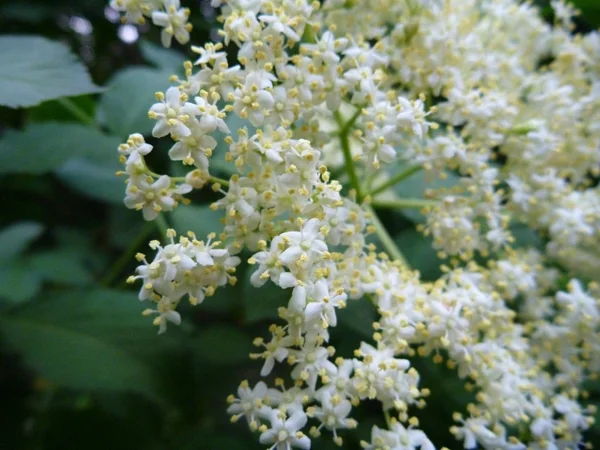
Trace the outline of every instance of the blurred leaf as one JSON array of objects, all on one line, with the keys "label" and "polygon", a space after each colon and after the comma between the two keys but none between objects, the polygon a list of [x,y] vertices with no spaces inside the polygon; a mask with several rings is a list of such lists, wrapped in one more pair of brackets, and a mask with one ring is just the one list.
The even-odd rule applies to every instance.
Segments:
[{"label": "blurred leaf", "polygon": [[44,378],[61,386],[78,389],[135,391],[156,398],[160,398],[158,377],[150,364],[146,363],[141,355],[156,352],[155,330],[150,321],[139,314],[143,308],[130,292],[99,290],[94,291],[84,290],[59,294],[49,295],[42,301],[29,304],[0,317],[0,331],[7,342],[22,354],[24,360]]},{"label": "blurred leaf", "polygon": [[27,265],[23,263],[17,263],[7,267],[0,267],[0,298],[9,300],[12,303],[20,303],[31,299],[40,291],[42,283],[41,277]]},{"label": "blurred leaf", "polygon": [[140,40],[139,43],[141,53],[145,60],[157,67],[169,71],[181,72],[183,63],[187,59],[184,55],[177,51],[172,49],[167,49],[163,47],[146,40]]},{"label": "blurred leaf", "polygon": [[189,342],[193,354],[203,363],[210,364],[226,365],[249,361],[249,354],[253,351],[252,338],[244,333],[226,324],[220,324],[201,329],[200,333]]},{"label": "blurred leaf", "polygon": [[31,242],[41,235],[44,230],[44,226],[34,222],[18,222],[0,230],[0,265],[5,264],[12,261],[20,255],[28,246]]},{"label": "blurred leaf", "polygon": [[78,158],[89,158],[96,161],[101,157],[109,161],[117,161],[117,149],[119,142],[117,138],[105,135],[92,128],[77,124],[58,123],[46,122],[48,123],[33,124],[22,131],[8,130],[0,141],[0,173],[16,173],[39,174],[51,171],[59,167],[76,154]]},{"label": "blurred leaf", "polygon": [[[63,99],[57,99],[44,102],[27,110],[27,116],[29,123],[49,121],[64,122],[79,122],[84,124],[88,123],[79,119],[79,116],[74,113]],[[93,119],[95,115],[96,102],[92,95],[81,95],[83,96],[72,97],[68,99],[70,103],[84,114]]]},{"label": "blurred leaf", "polygon": [[94,85],[84,65],[77,60],[68,47],[61,43],[52,41],[39,36],[26,36],[6,35],[0,37],[0,53],[3,59],[0,68],[0,83],[3,87],[0,91],[0,104],[11,107],[27,107],[36,105],[43,101],[68,96],[74,96],[89,93],[100,92],[102,89]]},{"label": "blurred leaf", "polygon": [[50,250],[34,254],[28,260],[31,267],[42,279],[61,284],[77,286],[89,284],[94,281],[91,274],[84,264],[84,260],[87,254],[67,249],[59,249],[57,250]]},{"label": "blurred leaf", "polygon": [[281,306],[287,306],[288,301],[291,296],[292,290],[284,290],[276,286],[269,281],[263,286],[259,288],[254,287],[249,280],[251,275],[256,269],[251,266],[241,282],[243,282],[242,288],[245,313],[245,323],[250,324],[269,319],[273,320],[278,318],[277,308]]},{"label": "blurred leaf", "polygon": [[364,297],[357,300],[348,299],[346,308],[336,310],[337,317],[339,323],[344,325],[361,336],[370,338],[373,334],[374,330],[372,324],[376,319],[377,316],[375,308],[368,297]]},{"label": "blurred leaf", "polygon": [[600,24],[600,2],[597,0],[571,0],[571,2],[575,7],[581,11],[581,17],[584,21],[593,26],[596,26]]},{"label": "blurred leaf", "polygon": [[124,69],[117,73],[108,84],[108,91],[102,96],[98,105],[99,119],[104,122],[110,131],[124,139],[132,133],[140,133],[146,135],[150,135],[155,122],[148,118],[148,110],[156,101],[154,93],[158,91],[165,91],[169,86],[169,79],[171,72],[143,67]]},{"label": "blurred leaf", "polygon": [[[116,247],[125,248],[133,243],[137,239],[143,228],[148,222],[144,221],[143,217],[138,211],[126,209],[120,201],[119,205],[110,208],[109,212],[108,223],[110,230],[109,235],[110,243]],[[120,184],[121,194],[121,198],[125,196],[124,185]]]},{"label": "blurred leaf", "polygon": [[11,2],[10,4],[6,4],[0,7],[0,17],[4,20],[12,20],[32,23],[40,23],[52,16],[54,11],[51,6],[43,3],[24,0],[17,2]]},{"label": "blurred leaf", "polygon": [[[444,172],[445,178],[441,178],[433,173],[422,170],[415,173],[407,179],[394,186],[394,191],[396,197],[422,199],[426,198],[425,194],[428,190],[432,190],[444,188],[450,188],[458,183],[460,177],[451,172]],[[403,215],[415,222],[420,223],[425,222],[425,217],[419,211],[419,209],[413,209],[407,208],[400,210]],[[402,167],[397,172],[404,170]]]},{"label": "blurred leaf", "polygon": [[443,261],[437,257],[437,251],[432,247],[433,241],[431,237],[427,237],[413,228],[409,228],[404,230],[395,237],[395,241],[402,253],[411,267],[412,268],[420,271],[422,280],[431,281],[437,279],[441,274],[440,266]]},{"label": "blurred leaf", "polygon": [[209,233],[214,232],[218,235],[222,232],[223,226],[220,220],[223,215],[223,211],[214,211],[207,205],[198,206],[192,205],[179,205],[170,215],[173,227],[179,234],[184,234],[188,231],[193,231],[199,239],[204,240]]},{"label": "blurred leaf", "polygon": [[103,201],[116,204],[122,204],[125,193],[124,179],[115,174],[121,167],[117,162],[111,163],[100,164],[80,158],[70,160],[56,171],[56,175],[65,183],[72,188],[90,197]]}]

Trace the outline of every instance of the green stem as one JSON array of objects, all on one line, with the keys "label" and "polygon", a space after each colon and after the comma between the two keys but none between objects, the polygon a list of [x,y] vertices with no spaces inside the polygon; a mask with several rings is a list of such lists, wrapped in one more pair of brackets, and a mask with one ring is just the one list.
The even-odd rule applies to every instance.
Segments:
[{"label": "green stem", "polygon": [[142,228],[140,232],[125,251],[121,255],[110,268],[108,272],[101,282],[102,286],[108,287],[112,285],[119,276],[130,261],[135,251],[141,246],[143,242],[154,229],[154,225],[151,223],[146,223]]},{"label": "green stem", "polygon": [[370,190],[369,195],[374,196],[379,193],[382,192],[408,178],[414,174],[422,169],[422,165],[415,165],[409,167],[405,170],[399,173],[371,191]]},{"label": "green stem", "polygon": [[440,202],[436,200],[431,200],[415,198],[403,198],[395,200],[389,200],[373,201],[372,206],[376,208],[387,209],[407,209],[405,208],[419,209],[430,206],[434,206],[439,205]]},{"label": "green stem", "polygon": [[391,418],[388,410],[383,410],[384,417],[387,425],[390,430],[391,428]]},{"label": "green stem", "polygon": [[357,201],[361,202],[363,197],[359,180],[355,168],[350,148],[349,131],[356,119],[360,114],[360,108],[349,121],[344,124],[340,113],[337,110],[334,115],[340,127],[339,134],[340,142],[344,156],[345,169],[350,179],[351,186],[356,192]]},{"label": "green stem", "polygon": [[74,102],[69,98],[64,97],[57,99],[57,102],[66,109],[74,116],[82,122],[88,125],[92,125],[95,124],[95,119],[91,116]]},{"label": "green stem", "polygon": [[162,238],[166,237],[167,233],[167,230],[170,228],[166,219],[164,215],[163,214],[159,214],[153,222],[157,225],[156,226],[160,232]]},{"label": "green stem", "polygon": [[377,216],[376,213],[371,205],[364,205],[366,211],[370,213],[371,217],[370,216],[371,221],[375,227],[377,235],[389,256],[396,260],[400,261],[402,263],[408,268],[408,264],[405,258],[389,234],[386,229]]}]

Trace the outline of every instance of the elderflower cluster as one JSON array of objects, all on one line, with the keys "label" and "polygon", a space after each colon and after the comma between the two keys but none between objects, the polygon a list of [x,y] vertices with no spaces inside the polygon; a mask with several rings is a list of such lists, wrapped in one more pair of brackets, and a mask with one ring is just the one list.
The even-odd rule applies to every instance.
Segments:
[{"label": "elderflower cluster", "polygon": [[[370,442],[362,441],[363,449],[434,449],[411,410],[426,407],[430,388],[422,385],[412,361],[419,356],[445,360],[476,394],[476,401],[453,415],[452,434],[466,447],[498,450],[579,448],[595,411],[584,404],[581,385],[600,371],[600,292],[596,267],[600,267],[600,33],[573,35],[573,8],[561,0],[554,0],[555,25],[544,22],[535,6],[513,0],[376,0],[370,1],[322,0],[212,0],[212,7],[220,7],[220,42],[190,47],[200,57],[184,64],[185,77],[174,77],[149,110],[154,138],[170,137],[169,159],[181,162],[188,174],[176,178],[150,171],[145,158],[155,149],[135,133],[119,149],[127,181],[125,206],[141,210],[148,221],[188,201],[184,195],[210,184],[219,197],[210,207],[222,213],[222,228],[201,242],[191,233],[175,242],[175,231],[168,230],[169,244],[150,243],[156,254],[150,263],[143,254],[132,281],[142,280],[139,298],[155,305],[144,313],[153,316],[160,331],[182,319],[176,309],[183,296],[196,306],[222,286],[236,283],[235,269],[244,259],[250,265],[252,286],[276,285],[288,300],[277,309],[280,320],[254,341],[262,380],[252,384],[245,380],[228,400],[233,423],[243,419],[268,449],[307,449],[324,433],[343,446],[345,431],[361,425],[352,416],[363,400],[380,402],[388,428],[373,427]],[[376,215],[380,208],[416,208],[424,215],[418,229],[433,239],[433,248],[446,260],[441,278],[427,283],[406,262]],[[114,0],[111,5],[139,24],[147,16],[163,28],[163,44],[188,41],[187,11],[175,0],[154,1]],[[338,312],[353,302],[371,303],[378,312],[372,342],[362,342],[352,357],[337,356],[329,340],[338,322]],[[513,224],[528,227],[544,238],[543,248],[516,248]],[[394,186],[421,171],[427,185],[422,198],[410,198]],[[228,147],[229,179],[218,178],[211,159],[220,139]],[[376,232],[383,249],[366,240]],[[230,130],[233,116],[243,123]]]}]

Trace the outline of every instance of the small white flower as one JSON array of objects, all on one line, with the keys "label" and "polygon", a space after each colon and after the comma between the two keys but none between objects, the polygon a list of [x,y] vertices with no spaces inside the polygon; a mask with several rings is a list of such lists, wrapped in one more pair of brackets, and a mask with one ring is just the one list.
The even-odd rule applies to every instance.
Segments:
[{"label": "small white flower", "polygon": [[289,450],[292,448],[299,448],[305,450],[309,450],[311,444],[310,439],[300,431],[306,425],[307,419],[305,412],[298,412],[294,413],[285,421],[280,411],[274,411],[271,416],[271,428],[261,433],[259,440],[261,444],[273,444],[271,450]]},{"label": "small white flower", "polygon": [[189,9],[180,7],[180,0],[163,0],[165,11],[154,11],[152,14],[152,20],[154,24],[163,28],[161,35],[161,42],[164,47],[170,47],[173,36],[180,44],[184,44],[189,41],[190,35],[191,25],[187,23],[189,14]]}]

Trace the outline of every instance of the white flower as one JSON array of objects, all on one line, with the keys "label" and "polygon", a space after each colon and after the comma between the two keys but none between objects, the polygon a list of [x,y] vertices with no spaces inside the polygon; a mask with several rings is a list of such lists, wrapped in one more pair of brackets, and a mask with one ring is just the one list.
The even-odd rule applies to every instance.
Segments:
[{"label": "white flower", "polygon": [[177,198],[181,195],[191,191],[191,186],[186,184],[182,184],[176,187],[172,187],[172,182],[170,177],[163,175],[155,181],[151,179],[141,178],[130,182],[127,188],[127,194],[124,200],[125,205],[131,209],[142,210],[145,220],[154,220],[160,212],[173,210],[177,202]]},{"label": "white flower", "polygon": [[245,417],[250,427],[255,430],[261,424],[260,419],[268,419],[273,411],[265,402],[268,398],[269,394],[275,390],[269,389],[263,381],[258,382],[252,390],[247,381],[242,381],[237,391],[237,398],[230,396],[227,400],[230,405],[227,409],[227,413],[233,415],[237,421],[241,416]]},{"label": "white flower", "polygon": [[270,449],[277,450],[289,450],[292,448],[298,448],[306,450],[310,449],[311,442],[309,438],[300,431],[306,425],[307,419],[305,412],[298,412],[294,413],[286,420],[280,416],[282,412],[274,411],[271,416],[271,428],[262,432],[259,439],[261,444],[274,444]]},{"label": "white flower", "polygon": [[189,9],[180,7],[180,0],[163,0],[165,11],[154,11],[152,14],[152,20],[154,24],[163,28],[161,35],[161,42],[164,47],[170,47],[173,35],[180,44],[184,44],[188,42],[190,37],[191,24],[187,23],[189,13]]},{"label": "white flower", "polygon": [[299,260],[308,264],[315,258],[327,251],[327,246],[323,240],[322,235],[320,231],[321,225],[320,221],[316,219],[310,219],[305,223],[300,231],[294,231],[282,233],[281,237],[288,246],[288,248],[280,254],[279,259],[286,265],[290,267]]},{"label": "white flower", "polygon": [[330,326],[335,327],[337,323],[335,308],[344,307],[347,296],[344,292],[335,292],[332,296],[325,280],[318,280],[314,285],[312,291],[308,296],[308,302],[306,305],[306,317],[307,321],[316,321],[323,322],[324,328]]},{"label": "white flower", "polygon": [[192,134],[189,126],[191,121],[195,120],[195,116],[198,112],[197,106],[191,103],[187,102],[187,95],[182,93],[175,87],[170,87],[165,94],[159,93],[156,95],[159,102],[153,105],[150,109],[148,116],[157,121],[152,131],[153,137],[163,137],[170,133],[176,139],[183,138]]},{"label": "white flower", "polygon": [[165,332],[167,328],[167,322],[173,323],[176,325],[180,325],[181,321],[181,317],[179,313],[174,310],[176,303],[170,298],[163,296],[158,302],[155,309],[146,309],[143,313],[143,315],[149,315],[158,314],[158,317],[154,318],[153,324],[159,327],[158,333],[161,334]]}]

